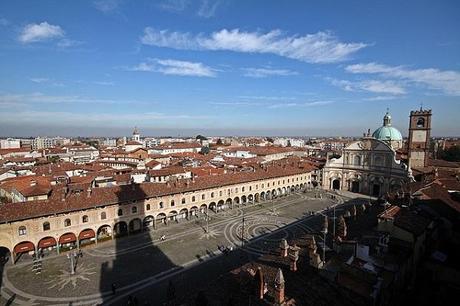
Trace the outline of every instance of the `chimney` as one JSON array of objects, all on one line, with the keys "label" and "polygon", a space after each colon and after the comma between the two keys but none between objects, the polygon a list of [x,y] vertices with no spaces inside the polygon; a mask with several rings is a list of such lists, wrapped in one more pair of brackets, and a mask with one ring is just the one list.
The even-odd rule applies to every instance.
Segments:
[{"label": "chimney", "polygon": [[284,277],[281,269],[279,267],[277,274],[275,278],[274,284],[275,288],[275,305],[284,305],[285,299],[284,293],[285,285]]},{"label": "chimney", "polygon": [[294,243],[294,245],[289,247],[289,258],[291,262],[290,266],[290,270],[294,272],[298,271],[297,270],[297,262],[299,258],[299,252],[300,248],[295,245]]},{"label": "chimney", "polygon": [[30,186],[36,186],[37,184],[36,180],[31,180],[30,182]]},{"label": "chimney", "polygon": [[265,287],[263,271],[262,270],[259,266],[255,275],[255,280],[256,284],[255,289],[256,287],[256,291],[255,293],[258,299],[263,300],[264,296],[264,291]]},{"label": "chimney", "polygon": [[90,198],[91,196],[92,190],[90,185],[87,189],[87,198]]},{"label": "chimney", "polygon": [[282,239],[280,243],[280,253],[281,257],[286,257],[288,256],[288,252],[289,246],[286,240],[287,239]]}]

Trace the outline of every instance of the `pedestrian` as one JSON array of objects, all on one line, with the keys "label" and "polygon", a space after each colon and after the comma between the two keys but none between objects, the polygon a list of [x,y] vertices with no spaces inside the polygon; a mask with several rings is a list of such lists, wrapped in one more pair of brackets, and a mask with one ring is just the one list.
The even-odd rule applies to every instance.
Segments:
[{"label": "pedestrian", "polygon": [[112,293],[114,296],[116,293],[116,288],[117,288],[115,283],[112,283],[111,287]]},{"label": "pedestrian", "polygon": [[83,253],[81,249],[80,248],[78,255],[78,256],[82,258],[83,257]]}]

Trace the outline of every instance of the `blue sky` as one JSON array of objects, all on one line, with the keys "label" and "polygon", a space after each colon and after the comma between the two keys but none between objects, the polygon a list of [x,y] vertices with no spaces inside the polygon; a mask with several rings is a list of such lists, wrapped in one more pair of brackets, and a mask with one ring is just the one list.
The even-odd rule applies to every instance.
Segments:
[{"label": "blue sky", "polygon": [[460,120],[460,3],[456,1],[196,1],[186,0],[148,1],[98,0],[94,1],[14,1],[0,2],[0,136],[55,135],[127,135],[137,125],[145,135],[230,135],[361,135],[363,131],[379,127],[386,109],[390,108],[394,125],[406,136],[409,111],[422,106],[433,109],[433,135],[459,136]]}]

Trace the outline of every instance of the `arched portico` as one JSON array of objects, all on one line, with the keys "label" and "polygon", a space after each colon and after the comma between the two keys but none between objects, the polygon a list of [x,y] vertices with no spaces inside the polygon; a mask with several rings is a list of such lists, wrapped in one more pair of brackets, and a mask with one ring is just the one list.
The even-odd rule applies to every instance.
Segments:
[{"label": "arched portico", "polygon": [[233,209],[233,202],[231,198],[228,198],[225,202],[225,206],[230,208]]},{"label": "arched portico", "polygon": [[219,202],[218,200],[217,207],[217,211],[219,211],[224,210],[225,206],[224,200],[220,200]]},{"label": "arched portico", "polygon": [[25,254],[27,254],[35,251],[35,246],[32,242],[28,241],[24,241],[19,243],[13,248],[13,263],[15,263]]},{"label": "arched portico", "polygon": [[332,179],[331,184],[331,189],[336,190],[340,190],[341,181],[340,178],[334,178],[336,179]]},{"label": "arched portico", "polygon": [[200,207],[200,213],[204,214],[205,213],[207,212],[207,206],[206,204],[202,204]]},{"label": "arched portico", "polygon": [[216,203],[215,202],[211,202],[209,205],[209,209],[212,211],[217,212],[216,205]]},{"label": "arched portico", "polygon": [[178,219],[187,219],[188,221],[188,215],[189,213],[187,209],[185,208],[184,208],[180,210],[178,217]]},{"label": "arched portico", "polygon": [[167,217],[165,213],[161,213],[156,216],[156,224],[158,224],[167,225],[167,221],[168,221]]},{"label": "arched portico", "polygon": [[73,248],[78,247],[78,243],[77,236],[73,233],[71,231],[60,236],[58,241],[59,243],[59,249],[62,250],[67,250]]},{"label": "arched portico", "polygon": [[242,204],[246,204],[247,200],[247,198],[244,194],[242,197],[241,195],[241,202]]},{"label": "arched portico", "polygon": [[250,204],[254,203],[254,198],[252,194],[251,194],[249,195],[248,196],[248,201]]},{"label": "arched portico", "polygon": [[100,226],[97,230],[97,239],[98,241],[105,240],[112,238],[112,229],[110,225],[105,224],[105,225]]},{"label": "arched portico", "polygon": [[177,211],[173,210],[174,211],[169,212],[168,216],[168,220],[171,221],[176,221],[177,223],[177,215],[178,215]]},{"label": "arched portico", "polygon": [[48,236],[39,240],[38,245],[38,250],[43,252],[46,251],[51,251],[51,250],[56,248],[57,246],[57,242],[55,238],[50,236]]},{"label": "arched portico", "polygon": [[91,244],[91,243],[95,242],[96,235],[93,229],[85,229],[81,231],[78,236],[79,245],[80,247],[83,246]]},{"label": "arched portico", "polygon": [[196,206],[194,206],[190,208],[190,216],[197,216],[198,212],[198,207]]},{"label": "arched portico", "polygon": [[126,222],[122,221],[115,223],[114,228],[114,236],[116,237],[120,237],[124,236],[128,234],[128,226]]},{"label": "arched portico", "polygon": [[155,227],[155,220],[153,216],[151,215],[147,216],[143,219],[143,227],[147,229],[147,228],[151,227]]},{"label": "arched portico", "polygon": [[142,229],[142,222],[140,218],[134,218],[136,219],[132,219],[129,223],[129,233],[131,234],[140,232]]}]

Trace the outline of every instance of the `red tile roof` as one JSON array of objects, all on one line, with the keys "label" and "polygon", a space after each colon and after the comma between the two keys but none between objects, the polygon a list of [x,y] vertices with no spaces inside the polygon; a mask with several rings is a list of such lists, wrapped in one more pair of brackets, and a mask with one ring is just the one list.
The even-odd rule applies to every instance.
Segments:
[{"label": "red tile roof", "polygon": [[66,193],[66,187],[58,186],[54,187],[49,200],[43,201],[33,201],[21,203],[9,203],[0,206],[0,222],[9,222],[54,214],[64,213],[135,200],[142,200],[148,198],[201,190],[210,188],[214,188],[265,179],[307,173],[308,169],[293,167],[282,167],[274,166],[269,167],[265,170],[261,169],[255,172],[235,173],[198,178],[193,181],[179,182],[174,184],[152,183],[133,184],[120,186],[109,187],[93,188],[89,197],[87,197],[87,193],[75,194]]}]

